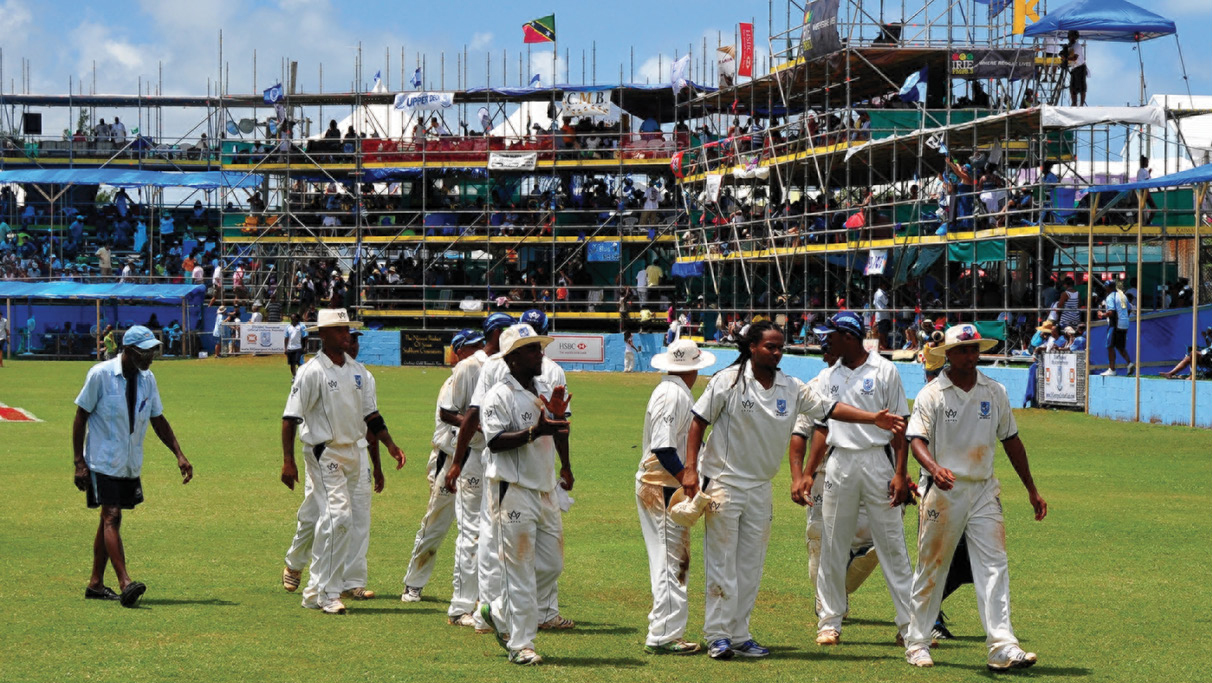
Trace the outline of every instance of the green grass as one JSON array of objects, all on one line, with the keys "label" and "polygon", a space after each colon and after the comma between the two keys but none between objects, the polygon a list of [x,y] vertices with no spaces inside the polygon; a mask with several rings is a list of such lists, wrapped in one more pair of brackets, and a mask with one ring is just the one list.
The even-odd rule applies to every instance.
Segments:
[{"label": "green grass", "polygon": [[[572,440],[577,502],[565,519],[566,567],[560,583],[562,612],[579,623],[576,631],[540,634],[536,645],[549,663],[532,671],[509,666],[492,638],[445,625],[453,538],[448,538],[423,603],[399,603],[400,582],[426,498],[424,467],[441,369],[377,368],[382,413],[410,458],[404,471],[389,473],[387,490],[374,499],[369,581],[383,598],[354,605],[347,617],[328,617],[299,607],[299,598],[280,589],[279,576],[301,491],[290,492],[278,482],[280,415],[289,385],[286,364],[276,359],[162,362],[155,366],[169,420],[197,471],[194,482],[182,487],[172,459],[151,434],[144,467],[146,504],[125,516],[123,531],[132,575],[150,586],[139,610],[83,600],[96,521],[71,483],[70,422],[86,363],[10,362],[0,372],[0,402],[32,410],[45,423],[0,425],[0,457],[7,502],[0,511],[1,681],[427,681],[432,680],[721,681],[725,680],[958,681],[986,678],[983,639],[971,589],[964,588],[945,605],[958,638],[937,648],[935,671],[911,671],[894,645],[891,604],[878,574],[854,595],[843,646],[824,652],[814,644],[811,583],[805,572],[804,512],[789,500],[786,467],[775,482],[776,518],[752,630],[775,654],[766,660],[717,663],[706,658],[654,658],[641,653],[651,593],[632,491],[644,410],[655,376],[572,374],[575,418]],[[1212,433],[1184,428],[1121,424],[1068,413],[1025,411],[1017,416],[1039,486],[1051,509],[1047,521],[1035,524],[1025,495],[1004,458],[998,464],[1007,519],[1014,625],[1025,647],[1039,653],[1042,662],[1022,676],[1085,681],[1186,681],[1206,677],[1212,583],[1208,563]],[[703,591],[700,524],[694,532],[689,638],[701,634]]]}]

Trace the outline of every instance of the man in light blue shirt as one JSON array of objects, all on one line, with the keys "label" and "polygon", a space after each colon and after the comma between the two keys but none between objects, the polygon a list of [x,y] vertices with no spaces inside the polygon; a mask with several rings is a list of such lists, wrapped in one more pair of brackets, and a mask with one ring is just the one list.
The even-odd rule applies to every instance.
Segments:
[{"label": "man in light blue shirt", "polygon": [[[160,342],[147,327],[134,326],[123,335],[123,353],[118,357],[95,365],[89,370],[83,388],[75,401],[77,408],[72,435],[76,487],[85,492],[88,508],[101,508],[100,520],[93,546],[93,569],[85,594],[86,599],[119,600],[124,607],[133,607],[146,590],[146,585],[131,579],[127,571],[123,545],[120,535],[121,509],[132,509],[143,501],[140,477],[143,457],[142,447],[149,421],[160,440],[174,453],[185,484],[192,480],[192,466],[183,454],[163,410],[155,378],[149,369]],[[120,593],[104,586],[103,575],[107,562],[112,565],[119,582]]]}]

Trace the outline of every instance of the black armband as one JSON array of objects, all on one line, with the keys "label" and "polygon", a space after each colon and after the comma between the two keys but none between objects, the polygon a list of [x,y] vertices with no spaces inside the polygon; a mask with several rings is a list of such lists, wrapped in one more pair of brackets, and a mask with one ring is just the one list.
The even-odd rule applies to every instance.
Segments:
[{"label": "black armband", "polygon": [[684,468],[683,464],[678,457],[677,450],[671,447],[653,449],[652,451],[660,463],[672,476],[677,477]]},{"label": "black armband", "polygon": [[377,412],[371,417],[366,420],[369,430],[376,435],[381,432],[387,430],[384,418]]}]

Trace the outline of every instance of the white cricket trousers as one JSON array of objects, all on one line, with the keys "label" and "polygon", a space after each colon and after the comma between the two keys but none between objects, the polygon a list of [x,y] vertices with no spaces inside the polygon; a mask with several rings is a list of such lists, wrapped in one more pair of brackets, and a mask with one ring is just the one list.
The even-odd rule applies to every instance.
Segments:
[{"label": "white cricket trousers", "polygon": [[354,525],[353,498],[363,471],[361,467],[363,448],[356,444],[336,446],[306,447],[304,457],[313,459],[305,470],[321,503],[312,543],[309,579],[303,593],[303,605],[316,606],[337,598],[346,587],[346,571],[352,565],[353,554],[361,543],[354,543],[355,530]]},{"label": "white cricket trousers", "polygon": [[645,645],[654,647],[678,640],[684,636],[688,618],[687,577],[690,560],[690,529],[673,522],[668,513],[669,503],[664,486],[636,481],[636,494],[639,519],[647,551],[653,599],[653,605],[648,617],[649,627]]},{"label": "white cricket trousers", "polygon": [[[501,568],[498,555],[496,526],[492,522],[490,506],[490,498],[499,494],[488,488],[488,478],[482,478],[482,489],[479,527],[480,533],[476,553],[478,607],[486,604],[490,604],[501,595]],[[488,628],[477,607],[472,613],[476,629],[483,630]],[[486,449],[480,453],[481,463],[485,461]]]},{"label": "white cricket trousers", "polygon": [[900,507],[889,507],[888,487],[895,470],[884,448],[864,450],[833,449],[827,464],[822,505],[823,529],[820,565],[816,584],[819,609],[818,630],[831,629],[839,631],[847,608],[846,577],[852,544],[859,521],[860,504],[865,507],[872,538],[895,610],[895,622],[900,635],[905,636],[909,621],[909,595],[912,583],[912,571],[904,538],[903,512]]},{"label": "white cricket trousers", "polygon": [[624,359],[624,365],[623,372],[634,372],[636,367],[636,352],[629,347],[625,350]]},{"label": "white cricket trousers", "polygon": [[445,476],[453,459],[451,455],[439,449],[433,449],[427,467],[427,476],[430,492],[426,509],[415,538],[414,545],[403,582],[407,587],[422,588],[429,582],[435,564],[434,559],[455,518],[455,495],[445,486]]},{"label": "white cricket trousers", "polygon": [[489,478],[485,496],[489,501],[490,518],[495,529],[498,559],[501,569],[501,595],[491,602],[495,622],[499,614],[508,626],[510,652],[533,647],[539,624],[540,606],[553,589],[563,568],[562,518],[555,491],[542,492]]},{"label": "white cricket trousers", "polygon": [[750,619],[759,589],[770,535],[773,512],[770,481],[750,488],[737,488],[712,480],[705,491],[713,500],[705,515],[704,561],[706,586],[704,636],[708,643],[720,639],[729,639],[738,644],[750,639]]},{"label": "white cricket trousers", "polygon": [[[806,544],[809,556],[809,574],[815,584],[819,571],[821,547],[824,532],[823,513],[823,492],[826,478],[823,471],[814,478],[810,494],[812,505],[807,508]],[[852,560],[873,546],[871,532],[865,505],[860,503],[855,535],[850,546],[850,559]],[[856,564],[852,562],[847,569],[846,586],[847,594],[852,593],[860,587],[874,569],[875,565],[864,563]],[[818,603],[816,612],[820,612]]]},{"label": "white cricket trousers", "polygon": [[478,549],[481,525],[483,478],[483,465],[479,453],[471,452],[460,473],[455,498],[455,514],[457,522],[453,576],[453,591],[447,616],[456,617],[469,613],[475,613],[478,596]]},{"label": "white cricket trousers", "polygon": [[951,490],[943,491],[931,485],[921,500],[919,515],[918,564],[913,580],[910,626],[906,644],[907,649],[928,647],[933,626],[941,604],[945,580],[960,536],[966,532],[969,557],[977,600],[977,609],[987,636],[986,643],[990,654],[1018,643],[1011,626],[1008,569],[999,481],[995,477],[980,481],[957,480]]},{"label": "white cricket trousers", "polygon": [[[373,477],[368,452],[365,446],[359,445],[360,455],[359,469],[365,476],[360,475],[352,492],[351,506],[353,537],[351,541],[354,551],[345,572],[344,590],[367,586],[368,575],[366,558],[368,550],[370,525],[370,507],[373,488]],[[305,472],[304,498],[298,510],[296,531],[285,559],[286,566],[295,571],[301,571],[310,561],[316,527],[324,507],[324,501],[313,481],[312,473],[314,458],[305,453],[304,460]]]}]

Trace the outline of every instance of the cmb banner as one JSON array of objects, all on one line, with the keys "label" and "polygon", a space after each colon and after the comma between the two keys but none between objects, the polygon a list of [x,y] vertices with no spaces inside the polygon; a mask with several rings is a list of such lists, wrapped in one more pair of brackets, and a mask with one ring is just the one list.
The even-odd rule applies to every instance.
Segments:
[{"label": "cmb banner", "polygon": [[611,113],[611,102],[609,90],[589,92],[566,92],[562,98],[562,115],[599,117],[606,116]]},{"label": "cmb banner", "polygon": [[1077,353],[1044,353],[1036,392],[1042,403],[1075,406],[1084,405],[1085,378],[1084,355]]},{"label": "cmb banner", "polygon": [[545,355],[557,362],[600,363],[605,362],[605,337],[601,335],[554,335],[555,340],[546,347]]},{"label": "cmb banner", "polygon": [[284,323],[241,323],[239,327],[241,342],[238,349],[240,354],[280,354],[285,352],[286,335],[288,324]]}]

